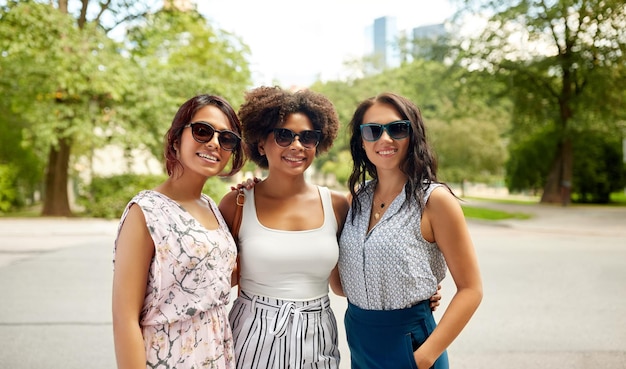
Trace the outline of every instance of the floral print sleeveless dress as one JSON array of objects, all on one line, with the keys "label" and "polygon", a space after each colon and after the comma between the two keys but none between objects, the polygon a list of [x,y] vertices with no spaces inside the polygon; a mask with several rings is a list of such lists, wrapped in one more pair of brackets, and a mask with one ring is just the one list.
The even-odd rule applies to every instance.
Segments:
[{"label": "floral print sleeveless dress", "polygon": [[207,196],[203,195],[215,214],[219,224],[216,230],[207,230],[181,206],[163,194],[153,191],[141,191],[129,202],[121,218],[120,227],[124,221],[130,207],[134,203],[140,206],[155,247],[155,254],[150,267],[146,294],[140,318],[147,358],[147,368],[205,368],[226,369],[235,368],[232,334],[228,323],[226,306],[229,302],[231,287],[231,276],[237,253],[234,241],[214,201]]}]

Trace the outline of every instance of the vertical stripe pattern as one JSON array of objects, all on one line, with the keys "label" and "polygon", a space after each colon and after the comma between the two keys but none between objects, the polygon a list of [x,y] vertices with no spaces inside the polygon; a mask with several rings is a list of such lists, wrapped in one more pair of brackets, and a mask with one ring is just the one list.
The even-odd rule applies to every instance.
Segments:
[{"label": "vertical stripe pattern", "polygon": [[339,356],[336,320],[331,308],[328,296],[308,301],[289,301],[248,294],[244,290],[234,302],[229,317],[233,332],[237,369],[339,369]]}]

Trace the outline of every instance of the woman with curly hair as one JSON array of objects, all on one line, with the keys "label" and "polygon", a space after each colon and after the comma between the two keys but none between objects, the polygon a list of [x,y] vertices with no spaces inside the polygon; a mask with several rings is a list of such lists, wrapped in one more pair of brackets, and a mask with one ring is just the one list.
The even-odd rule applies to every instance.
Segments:
[{"label": "woman with curly hair", "polygon": [[[338,258],[338,237],[348,210],[348,202],[344,195],[307,182],[305,172],[316,156],[330,148],[338,132],[339,123],[337,114],[332,103],[322,95],[308,90],[292,92],[276,87],[259,87],[248,92],[238,114],[242,124],[246,153],[259,167],[268,170],[267,177],[249,189],[244,190],[245,198],[239,232],[233,235],[238,239],[240,267],[239,285],[240,295],[234,302],[229,318],[233,332],[237,368],[338,368],[339,358],[336,321],[328,297],[329,279],[333,290],[338,282],[337,262]],[[235,219],[237,190],[225,195],[220,204],[220,209],[232,230]]]}]

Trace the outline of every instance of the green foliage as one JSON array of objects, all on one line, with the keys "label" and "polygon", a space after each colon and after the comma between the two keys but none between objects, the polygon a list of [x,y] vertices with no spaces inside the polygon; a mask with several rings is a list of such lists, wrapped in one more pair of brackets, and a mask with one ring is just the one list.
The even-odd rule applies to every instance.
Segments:
[{"label": "green foliage", "polygon": [[[87,187],[84,195],[79,199],[79,203],[86,209],[84,215],[94,217],[112,219],[119,218],[128,202],[139,192],[143,190],[153,189],[163,182],[167,179],[167,175],[147,175],[123,174],[107,177],[95,177]],[[228,191],[229,185],[223,180],[217,177],[211,177],[207,181],[202,191],[218,203],[223,195]]]},{"label": "green foliage", "polygon": [[584,203],[610,203],[611,194],[626,187],[626,166],[623,162],[622,143],[621,135],[607,135],[601,132],[584,131],[574,139],[575,151],[578,155],[574,164],[575,174],[572,189],[572,193],[576,195],[576,201]]},{"label": "green foliage", "polygon": [[350,152],[348,150],[344,150],[339,152],[337,156],[337,160],[329,160],[325,161],[323,166],[320,170],[324,173],[331,173],[335,175],[338,184],[344,187],[347,185],[348,181],[352,168],[352,160]]},{"label": "green foliage", "polygon": [[79,203],[85,208],[85,215],[95,217],[112,219],[120,217],[126,205],[132,197],[142,190],[152,189],[164,181],[167,177],[164,175],[146,175],[125,174],[106,177],[94,177],[86,189],[86,194],[79,199]]},{"label": "green foliage", "polygon": [[[621,0],[587,1],[564,0],[548,2],[529,0],[467,0],[462,2],[467,6],[457,15],[458,25],[463,24],[464,16],[477,16],[486,21],[484,30],[474,37],[458,40],[457,63],[472,69],[478,69],[498,77],[508,88],[502,92],[513,102],[509,170],[507,181],[510,188],[521,189],[533,189],[541,183],[544,191],[542,201],[555,201],[560,198],[560,184],[564,181],[574,181],[584,176],[575,172],[582,170],[602,178],[615,174],[612,170],[597,161],[591,164],[595,169],[575,163],[585,157],[585,146],[571,144],[577,132],[597,131],[609,136],[626,117],[624,86],[626,82],[626,26],[626,8]],[[601,192],[606,192],[610,186],[607,182]],[[607,195],[603,195],[596,201],[604,201]]]},{"label": "green foliage", "polygon": [[[576,202],[593,203],[608,203],[612,192],[622,189],[626,186],[626,169],[623,162],[622,145],[622,136],[586,129],[578,132],[572,133],[575,156],[572,186],[572,195]],[[519,140],[510,146],[510,158],[507,163],[507,171],[506,182],[510,192],[521,192],[529,189],[536,193],[545,183],[545,179],[550,171],[550,167],[554,153],[553,147],[558,139],[558,133],[553,127],[545,126],[542,131],[537,129],[531,134],[526,135],[524,140]]]},{"label": "green foliage", "polygon": [[622,189],[621,191],[612,193],[610,199],[610,203],[622,206],[626,206],[626,189]]},{"label": "green foliage", "polygon": [[[88,156],[96,149],[110,144],[119,146],[126,151],[133,149],[148,149],[157,157],[162,157],[163,136],[180,104],[197,93],[210,93],[224,96],[236,107],[243,97],[242,92],[251,84],[247,58],[250,50],[237,37],[212,27],[203,16],[194,11],[185,12],[164,10],[145,13],[152,2],[143,1],[133,2],[115,1],[104,3],[88,1],[77,3],[71,14],[64,14],[57,7],[58,2],[12,1],[0,8],[0,92],[3,98],[0,104],[0,130],[8,124],[4,117],[12,116],[19,122],[22,134],[16,142],[25,158],[35,158],[37,162],[29,166],[24,159],[13,159],[20,171],[40,174],[36,181],[41,181],[42,166],[56,149],[60,140],[69,143],[69,152],[58,153],[67,163],[59,163],[59,167],[70,170],[84,156]],[[121,42],[108,36],[105,32],[122,24],[130,31]],[[30,181],[27,187],[19,183],[21,192],[33,192],[35,187]],[[52,177],[65,175],[57,170],[48,170]],[[68,187],[60,185],[56,191],[65,191]],[[65,197],[51,195],[46,200]],[[8,161],[1,155],[0,164]],[[48,177],[49,183],[58,183]]]},{"label": "green foliage", "polygon": [[553,160],[555,140],[557,140],[556,133],[552,127],[545,127],[541,130],[536,130],[532,133],[525,136],[523,140],[519,139],[509,145],[509,158],[506,164],[506,175],[505,182],[510,192],[522,192],[526,190],[537,192],[545,185],[545,180],[550,170],[550,167]]},{"label": "green foliage", "polygon": [[15,185],[17,181],[17,177],[16,175],[17,171],[14,166],[0,164],[0,213],[9,211],[15,205],[17,198],[16,186]]},{"label": "green foliage", "polygon": [[[343,177],[344,163],[348,162],[342,153],[349,153],[349,141],[347,126],[358,103],[364,99],[386,91],[396,92],[409,98],[421,108],[427,129],[427,135],[437,154],[440,166],[439,177],[445,181],[458,183],[463,180],[476,181],[483,181],[502,176],[504,163],[506,159],[506,142],[503,136],[508,129],[509,115],[506,100],[496,100],[492,97],[502,88],[500,83],[490,76],[479,73],[465,75],[462,70],[450,68],[440,62],[418,59],[406,63],[399,68],[347,82],[337,82],[317,83],[311,88],[328,96],[334,103],[342,123],[338,138],[328,156],[322,156],[315,160],[323,172],[334,172],[338,179]],[[468,93],[476,86],[480,86],[478,90]]]},{"label": "green foliage", "polygon": [[0,178],[3,187],[0,191],[4,193],[2,201],[4,205],[0,205],[0,209],[4,211],[16,211],[29,203],[33,192],[37,189],[42,176],[44,166],[44,162],[42,158],[36,156],[34,151],[23,145],[23,140],[25,127],[25,123],[12,113],[6,105],[7,100],[0,100],[0,164],[3,168]]},{"label": "green foliage", "polygon": [[527,219],[531,217],[528,214],[522,213],[511,213],[504,211],[474,206],[463,205],[462,208],[465,217],[467,218],[489,220],[521,219]]}]

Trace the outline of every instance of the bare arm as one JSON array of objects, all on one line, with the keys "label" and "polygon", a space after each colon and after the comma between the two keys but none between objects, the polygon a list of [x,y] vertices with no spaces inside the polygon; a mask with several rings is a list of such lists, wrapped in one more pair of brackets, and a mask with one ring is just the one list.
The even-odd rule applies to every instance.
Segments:
[{"label": "bare arm", "polygon": [[148,232],[143,214],[138,205],[132,205],[122,227],[117,241],[113,280],[112,308],[115,351],[118,368],[122,369],[139,368],[146,369],[146,356],[143,338],[139,322],[141,311],[145,297],[149,270],[151,261],[154,254],[154,244]]},{"label": "bare arm", "polygon": [[455,283],[457,290],[439,323],[431,335],[426,341],[414,354],[418,367],[429,368],[439,355],[452,343],[469,321],[481,302],[483,293],[480,273],[476,254],[462,210],[456,198],[446,188],[437,188],[432,192],[423,215],[423,223],[430,226],[430,232],[424,232],[425,236],[430,233],[443,253],[451,275]]},{"label": "bare arm", "polygon": [[[337,238],[339,239],[346,219],[349,207],[349,203],[345,196],[337,192],[333,191],[331,194],[332,202],[335,215],[338,226],[337,234]],[[336,295],[345,297],[341,283],[339,273],[338,266],[334,266],[336,267],[333,269],[329,278],[329,283],[332,290]]]},{"label": "bare arm", "polygon": [[[234,224],[236,211],[236,199],[238,192],[235,188],[233,190],[225,195],[220,202],[218,207],[228,226],[231,231]],[[239,267],[239,258],[237,258],[237,262],[234,267],[231,276],[231,287],[238,285]]]}]

